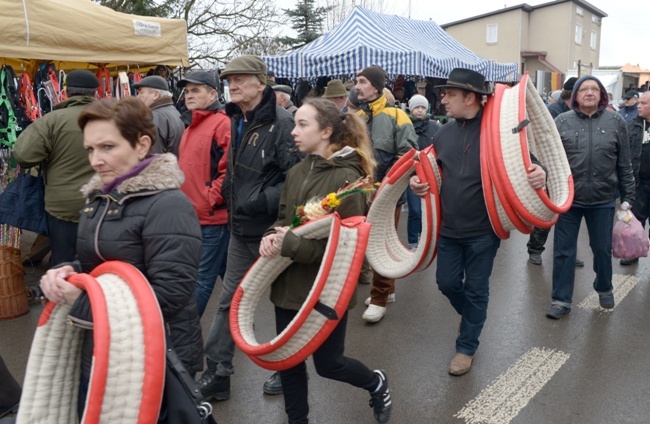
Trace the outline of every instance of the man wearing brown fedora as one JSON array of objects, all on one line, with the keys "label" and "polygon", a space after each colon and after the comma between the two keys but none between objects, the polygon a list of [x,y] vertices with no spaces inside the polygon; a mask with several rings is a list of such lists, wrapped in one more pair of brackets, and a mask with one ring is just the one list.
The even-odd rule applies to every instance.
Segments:
[{"label": "man wearing brown fedora", "polygon": [[[488,93],[483,75],[470,69],[456,68],[450,72],[446,85],[439,86],[445,89],[445,95],[442,101],[450,121],[434,135],[433,144],[444,176],[440,191],[442,211],[442,219],[438,244],[436,279],[439,289],[448,299],[461,318],[456,344],[456,353],[451,361],[448,372],[455,376],[463,375],[470,371],[475,353],[479,344],[479,337],[486,319],[489,296],[489,279],[500,242],[491,225],[484,199],[481,175],[480,144],[480,134],[483,111],[483,100]],[[535,189],[543,188],[546,178],[545,171],[537,164],[532,164],[528,170],[528,183]],[[415,175],[410,182],[410,187],[416,195],[422,196],[428,193],[429,185],[421,182]]]},{"label": "man wearing brown fedora", "polygon": [[345,88],[342,81],[338,79],[333,79],[328,82],[325,92],[322,97],[329,100],[334,103],[342,110],[345,108],[347,102],[348,92]]}]

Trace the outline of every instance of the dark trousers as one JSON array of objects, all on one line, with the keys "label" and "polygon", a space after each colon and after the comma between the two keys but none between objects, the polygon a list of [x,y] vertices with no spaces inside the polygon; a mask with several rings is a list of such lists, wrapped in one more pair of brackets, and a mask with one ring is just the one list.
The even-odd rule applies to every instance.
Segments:
[{"label": "dark trousers", "polygon": [[10,372],[1,356],[0,357],[0,414],[16,405],[19,402],[21,394],[21,387]]},{"label": "dark trousers", "polygon": [[[379,384],[378,376],[360,361],[344,356],[347,316],[346,312],[330,335],[320,347],[316,350],[312,356],[317,373],[321,376],[330,379],[344,382],[371,392],[375,390]],[[290,424],[308,424],[309,407],[308,402],[308,390],[306,364],[302,362],[296,366],[280,372],[286,411]],[[275,312],[277,333],[279,334],[286,328],[296,315],[298,311],[289,310],[276,307]]]},{"label": "dark trousers", "polygon": [[76,246],[78,223],[74,222],[60,220],[46,212],[50,243],[52,253],[51,258],[51,265],[54,266],[64,262],[71,262],[75,260],[76,252]]},{"label": "dark trousers", "polygon": [[528,254],[537,253],[542,253],[545,249],[545,245],[551,228],[545,229],[534,227],[533,231],[530,235],[527,245],[528,250]]},{"label": "dark trousers", "polygon": [[441,236],[438,241],[438,246],[436,278],[439,290],[448,298],[452,306],[461,317],[461,324],[459,334],[456,340],[456,351],[463,354],[473,356],[479,345],[479,338],[486,320],[489,297],[489,279],[493,269],[494,260],[500,244],[500,240],[494,233],[486,235],[466,238],[452,238]]},{"label": "dark trousers", "polygon": [[571,207],[568,211],[560,216],[555,226],[553,260],[553,278],[552,303],[571,307],[575,276],[576,250],[578,235],[583,216],[588,230],[590,246],[593,253],[593,269],[597,275],[592,286],[599,293],[606,294],[612,291],[612,236],[615,207]]},{"label": "dark trousers", "polygon": [[632,211],[634,215],[640,222],[644,227],[646,222],[650,217],[650,184],[640,183],[636,190],[635,196],[635,200],[632,205]]}]

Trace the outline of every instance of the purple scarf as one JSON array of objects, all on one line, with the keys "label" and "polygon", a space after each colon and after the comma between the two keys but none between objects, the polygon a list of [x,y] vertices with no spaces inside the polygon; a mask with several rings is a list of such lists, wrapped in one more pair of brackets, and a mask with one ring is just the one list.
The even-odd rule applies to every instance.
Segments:
[{"label": "purple scarf", "polygon": [[156,158],[160,156],[160,154],[155,154],[140,162],[131,170],[125,174],[116,178],[110,183],[103,187],[102,191],[104,195],[108,194],[119,185],[126,180],[131,178],[137,175],[144,169]]}]

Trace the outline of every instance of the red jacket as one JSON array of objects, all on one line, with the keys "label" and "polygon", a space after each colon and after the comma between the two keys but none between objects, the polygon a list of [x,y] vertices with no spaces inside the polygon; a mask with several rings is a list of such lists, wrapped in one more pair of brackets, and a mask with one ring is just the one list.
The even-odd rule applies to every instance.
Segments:
[{"label": "red jacket", "polygon": [[230,144],[231,135],[230,128],[230,119],[223,111],[207,110],[193,110],[192,115],[192,123],[184,132],[182,136],[179,151],[179,165],[185,176],[185,181],[180,188],[193,204],[201,225],[217,225],[228,224],[228,214],[221,190],[227,167],[227,154]]}]

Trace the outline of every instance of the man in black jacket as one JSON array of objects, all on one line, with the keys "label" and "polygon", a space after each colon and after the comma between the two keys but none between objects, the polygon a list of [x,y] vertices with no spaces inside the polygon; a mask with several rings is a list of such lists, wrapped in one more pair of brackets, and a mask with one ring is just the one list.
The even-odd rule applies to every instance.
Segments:
[{"label": "man in black jacket", "polygon": [[[440,290],[448,299],[461,318],[458,336],[456,340],[456,353],[451,362],[448,373],[455,376],[463,375],[470,371],[474,354],[479,346],[479,337],[486,319],[489,296],[489,279],[500,242],[491,225],[484,198],[481,174],[480,145],[480,132],[483,113],[482,96],[489,94],[484,87],[485,83],[483,75],[469,69],[457,68],[451,72],[444,88],[446,93],[442,101],[449,117],[454,119],[442,127],[434,136],[433,144],[438,155],[438,162],[444,176],[440,192],[440,199],[443,217],[438,244],[436,280]],[[545,186],[546,173],[541,166],[533,163],[528,170],[528,182],[534,190]],[[413,176],[409,185],[416,195],[422,196],[428,193],[428,183],[421,184],[418,176]]]},{"label": "man in black jacket", "polygon": [[576,249],[578,234],[583,216],[588,229],[596,276],[593,286],[599,296],[600,307],[610,309],[614,307],[614,296],[612,290],[612,235],[617,189],[620,193],[621,202],[634,202],[634,181],[626,123],[618,113],[606,109],[608,105],[607,91],[598,79],[587,74],[576,82],[572,95],[572,110],[559,115],[555,120],[571,169],[574,181],[574,199],[572,207],[560,216],[555,226],[554,238],[552,303],[545,313],[548,318],[559,319],[570,312],[574,286]]},{"label": "man in black jacket", "polygon": [[[247,271],[259,256],[259,245],[264,232],[275,222],[278,212],[280,194],[287,170],[300,161],[301,156],[295,145],[291,132],[294,126],[292,115],[277,104],[273,89],[266,84],[266,65],[259,57],[247,55],[233,59],[221,73],[220,78],[227,79],[231,100],[226,106],[226,112],[231,119],[231,142],[228,154],[228,166],[222,192],[227,204],[231,234],[225,274],[217,311],[208,334],[205,346],[207,369],[198,381],[202,393],[206,399],[227,400],[230,396],[230,375],[234,374],[233,361],[235,347],[229,324],[229,314],[232,299],[237,287]],[[279,376],[276,372],[265,385],[265,392],[272,394],[282,394]]]},{"label": "man in black jacket", "polygon": [[[628,125],[629,141],[631,151],[632,163],[636,186],[635,201],[633,204],[632,211],[635,216],[645,228],[645,222],[650,216],[650,92],[645,92],[640,95],[638,103],[638,116]],[[638,258],[631,259],[621,259],[620,264],[624,266],[629,266],[638,263]]]}]

